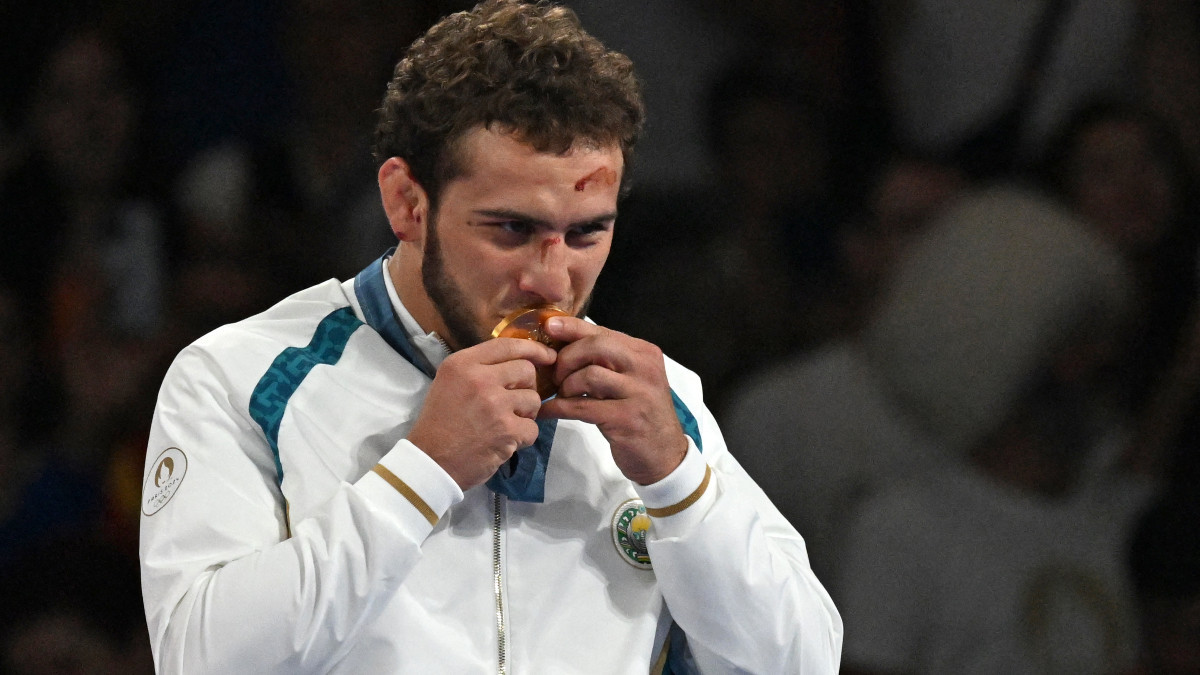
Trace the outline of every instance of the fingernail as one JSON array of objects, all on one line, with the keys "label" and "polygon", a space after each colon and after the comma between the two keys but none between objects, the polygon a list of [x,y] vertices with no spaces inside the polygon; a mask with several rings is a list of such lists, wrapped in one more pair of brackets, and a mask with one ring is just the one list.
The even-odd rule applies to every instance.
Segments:
[{"label": "fingernail", "polygon": [[546,320],[546,324],[547,328],[551,330],[556,331],[562,328],[563,324],[563,320],[559,317],[552,317]]}]

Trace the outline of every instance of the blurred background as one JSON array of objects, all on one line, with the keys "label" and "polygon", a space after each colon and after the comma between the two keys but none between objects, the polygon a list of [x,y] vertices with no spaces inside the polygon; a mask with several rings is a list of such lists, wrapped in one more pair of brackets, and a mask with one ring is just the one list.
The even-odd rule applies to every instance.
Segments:
[{"label": "blurred background", "polygon": [[[845,673],[1199,673],[1200,665],[1200,517],[1198,511],[1200,324],[1196,314],[1200,228],[1195,175],[1200,163],[1200,5],[1186,0],[647,0],[567,0],[590,32],[635,60],[649,113],[612,254],[590,313],[599,322],[647,339],[699,374],[732,451],[808,541],[810,559],[846,616]],[[152,673],[138,584],[137,533],[147,431],[161,377],[179,349],[216,326],[248,316],[315,282],[352,276],[394,242],[380,206],[369,149],[376,108],[403,49],[440,16],[471,6],[458,0],[48,0],[0,7],[0,673]]]}]

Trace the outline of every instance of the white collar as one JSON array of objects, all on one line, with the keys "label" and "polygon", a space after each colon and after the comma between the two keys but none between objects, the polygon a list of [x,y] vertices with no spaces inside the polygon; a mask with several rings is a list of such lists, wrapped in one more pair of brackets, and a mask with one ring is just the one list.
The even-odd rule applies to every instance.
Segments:
[{"label": "white collar", "polygon": [[425,332],[400,300],[389,272],[386,260],[382,270],[388,295],[394,309],[411,343],[435,371],[450,352],[444,340],[434,332]]}]

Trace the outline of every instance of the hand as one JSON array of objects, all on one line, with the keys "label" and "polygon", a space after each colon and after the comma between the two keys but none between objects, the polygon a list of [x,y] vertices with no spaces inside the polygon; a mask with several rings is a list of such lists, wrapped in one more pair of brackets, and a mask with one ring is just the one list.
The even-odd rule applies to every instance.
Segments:
[{"label": "hand", "polygon": [[410,441],[436,461],[464,490],[484,482],[519,449],[533,444],[539,434],[536,420],[541,400],[535,389],[535,366],[553,365],[556,355],[554,350],[535,341],[505,338],[489,340],[450,355],[439,367],[423,407],[408,436]]},{"label": "hand", "polygon": [[682,461],[687,452],[688,444],[674,409],[661,350],[651,343],[571,317],[558,317],[547,320],[546,331],[550,337],[569,343],[559,351],[554,380],[559,384],[558,396],[542,404],[541,417],[575,419],[595,424],[610,444],[614,461],[626,477],[642,485],[654,483],[671,473]]}]

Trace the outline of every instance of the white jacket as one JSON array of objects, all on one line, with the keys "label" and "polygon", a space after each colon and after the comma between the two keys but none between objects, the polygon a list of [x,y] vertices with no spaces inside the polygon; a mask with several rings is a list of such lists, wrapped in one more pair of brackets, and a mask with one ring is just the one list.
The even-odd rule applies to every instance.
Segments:
[{"label": "white jacket", "polygon": [[562,419],[554,436],[542,503],[509,500],[481,486],[463,492],[435,462],[404,438],[419,411],[431,381],[366,324],[352,282],[328,281],[286,299],[263,314],[218,329],[180,352],[162,386],[149,442],[141,531],[143,596],[157,669],[165,673],[631,673],[672,672],[836,673],[843,631],[837,610],[810,569],[803,541],[727,451],[717,425],[703,404],[698,377],[668,359],[667,370],[673,389],[699,427],[684,463],[653,486],[636,486],[618,471],[604,438],[594,425]]}]

